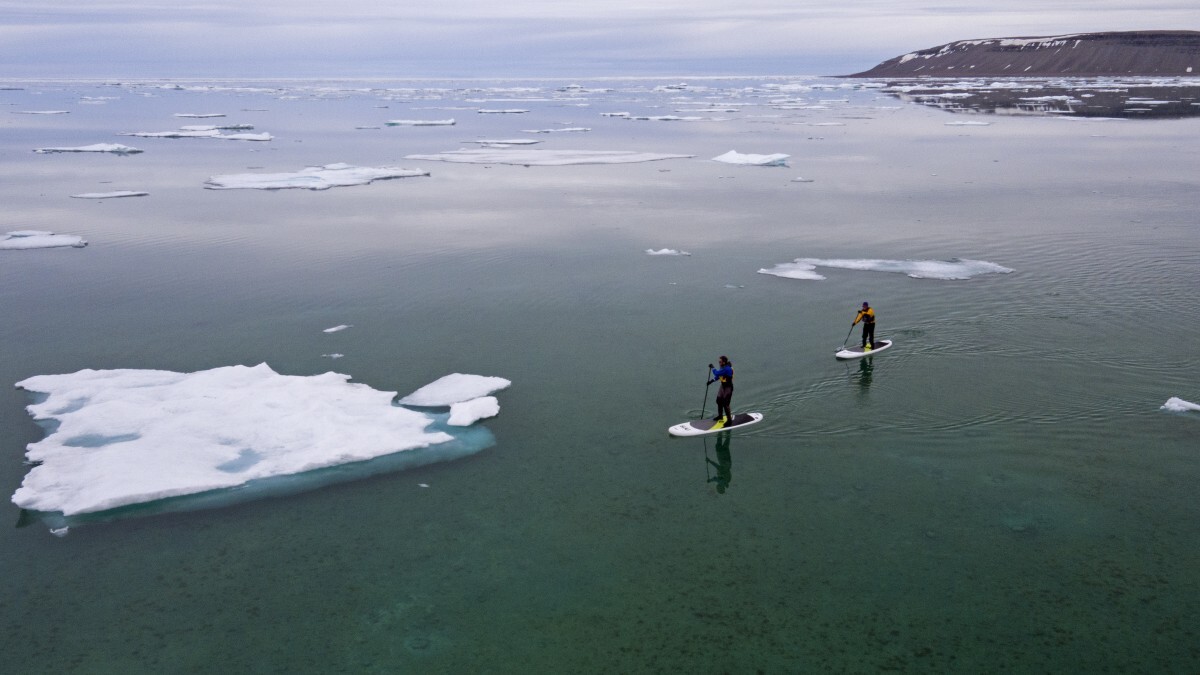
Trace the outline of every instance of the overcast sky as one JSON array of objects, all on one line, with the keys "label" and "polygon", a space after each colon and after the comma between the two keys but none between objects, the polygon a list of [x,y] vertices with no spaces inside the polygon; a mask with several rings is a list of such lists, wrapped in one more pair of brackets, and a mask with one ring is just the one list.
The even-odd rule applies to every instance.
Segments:
[{"label": "overcast sky", "polygon": [[899,54],[962,39],[1126,30],[1200,30],[1200,4],[1195,0],[561,0],[93,0],[0,0],[0,78],[73,77],[348,77],[580,77],[618,75],[814,75],[855,73]]}]

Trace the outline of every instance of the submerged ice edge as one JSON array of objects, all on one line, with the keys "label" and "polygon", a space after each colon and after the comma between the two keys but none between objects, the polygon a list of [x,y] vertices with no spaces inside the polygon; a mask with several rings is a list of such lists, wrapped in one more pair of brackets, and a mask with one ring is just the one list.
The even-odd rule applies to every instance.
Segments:
[{"label": "submerged ice edge", "polygon": [[[333,372],[310,376],[281,376],[264,363],[254,367],[232,366],[190,373],[153,370],[85,370],[70,374],[33,376],[15,384],[35,396],[26,410],[48,430],[45,438],[28,446],[26,456],[32,467],[11,500],[23,509],[68,517],[199,494],[242,489],[250,483],[334,469],[424,448],[424,463],[439,461],[437,449],[467,437],[446,423],[446,413],[424,412],[393,404],[396,392],[378,391]],[[499,413],[499,402],[482,400],[463,386],[484,383],[493,391],[508,380],[455,374],[448,392],[465,402],[454,424],[467,425]],[[467,452],[485,448],[466,442]]]}]

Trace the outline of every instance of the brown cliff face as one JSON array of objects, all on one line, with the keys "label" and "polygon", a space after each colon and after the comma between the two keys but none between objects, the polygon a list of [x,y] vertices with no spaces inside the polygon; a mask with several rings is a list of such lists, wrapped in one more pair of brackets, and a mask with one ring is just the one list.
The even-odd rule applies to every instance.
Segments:
[{"label": "brown cliff face", "polygon": [[1135,31],[1126,32],[1086,33],[1044,37],[1002,38],[959,41],[906,54],[886,61],[869,70],[846,76],[866,78],[959,77],[1084,77],[1107,76],[1200,76],[1200,31]]}]

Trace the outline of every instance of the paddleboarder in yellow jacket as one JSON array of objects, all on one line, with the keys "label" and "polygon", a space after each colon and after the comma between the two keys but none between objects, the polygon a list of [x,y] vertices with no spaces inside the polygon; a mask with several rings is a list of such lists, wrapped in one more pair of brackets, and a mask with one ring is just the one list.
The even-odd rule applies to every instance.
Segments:
[{"label": "paddleboarder in yellow jacket", "polygon": [[875,314],[868,302],[864,301],[861,308],[853,321],[852,326],[856,325],[861,321],[863,322],[862,337],[862,347],[864,351],[868,351],[874,348],[875,318]]}]

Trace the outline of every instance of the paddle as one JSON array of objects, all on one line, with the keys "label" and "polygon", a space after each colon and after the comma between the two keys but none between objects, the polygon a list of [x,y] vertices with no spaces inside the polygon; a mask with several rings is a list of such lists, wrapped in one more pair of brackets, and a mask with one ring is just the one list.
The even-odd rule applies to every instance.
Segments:
[{"label": "paddle", "polygon": [[843,342],[841,349],[845,349],[849,338],[854,329],[855,325],[852,323],[847,335]]},{"label": "paddle", "polygon": [[706,386],[704,398],[702,405],[701,414],[698,419],[704,420],[705,416],[705,409],[707,401],[707,396],[708,390],[712,382],[711,376],[711,372],[713,368],[713,364],[710,363],[706,372]]}]

